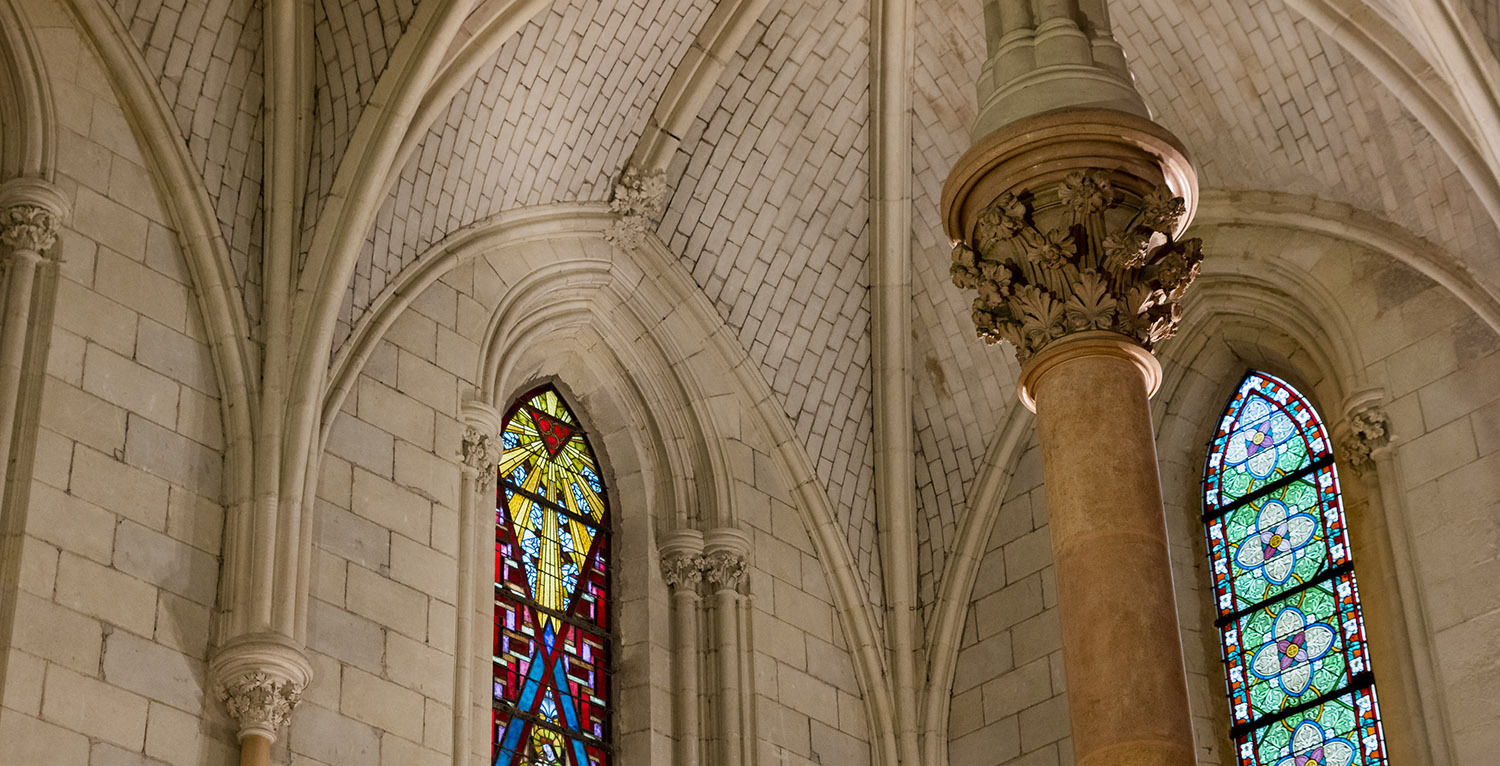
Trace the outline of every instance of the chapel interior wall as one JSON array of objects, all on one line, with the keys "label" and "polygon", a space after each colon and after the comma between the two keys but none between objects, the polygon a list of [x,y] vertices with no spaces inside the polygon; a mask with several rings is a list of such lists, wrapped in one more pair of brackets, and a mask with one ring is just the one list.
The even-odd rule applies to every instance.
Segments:
[{"label": "chapel interior wall", "polygon": [[238,760],[231,725],[205,686],[224,520],[223,438],[218,384],[187,265],[144,157],[104,69],[59,3],[30,1],[23,6],[41,50],[56,111],[56,183],[73,207],[71,222],[59,236],[60,269],[29,503],[24,521],[19,588],[0,597],[16,599],[16,625],[0,717],[6,759],[21,763],[162,763],[229,764]]}]

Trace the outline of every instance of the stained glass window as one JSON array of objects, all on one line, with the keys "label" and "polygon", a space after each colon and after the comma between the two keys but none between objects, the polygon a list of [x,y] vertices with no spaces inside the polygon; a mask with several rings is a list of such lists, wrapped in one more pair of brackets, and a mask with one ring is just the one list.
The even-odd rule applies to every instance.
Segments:
[{"label": "stained glass window", "polygon": [[1290,385],[1265,373],[1251,372],[1242,382],[1221,418],[1207,461],[1203,486],[1207,542],[1232,721],[1231,733],[1240,766],[1385,766],[1387,761],[1348,536],[1329,435],[1310,403]]},{"label": "stained glass window", "polygon": [[556,390],[548,385],[526,395],[508,412],[503,425],[495,529],[495,601],[493,643],[493,763],[497,766],[604,766],[610,762],[609,725],[610,616],[608,608],[609,510],[598,465],[580,422]]}]

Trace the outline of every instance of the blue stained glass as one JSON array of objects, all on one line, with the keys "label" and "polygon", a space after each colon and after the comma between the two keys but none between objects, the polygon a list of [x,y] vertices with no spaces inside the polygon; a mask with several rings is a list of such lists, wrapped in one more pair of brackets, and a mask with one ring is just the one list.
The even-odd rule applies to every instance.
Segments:
[{"label": "blue stained glass", "polygon": [[578,510],[585,516],[592,517],[593,512],[579,485],[575,483],[570,485],[572,494]]},{"label": "blue stained glass", "polygon": [[1373,680],[1331,447],[1320,418],[1304,397],[1284,381],[1255,371],[1245,377],[1222,417],[1204,469],[1204,519],[1239,766],[1386,766]]},{"label": "blue stained glass", "polygon": [[595,493],[599,493],[603,491],[602,484],[594,471],[586,467],[580,469],[580,473],[585,479]]},{"label": "blue stained glass", "polygon": [[594,457],[580,423],[557,392],[549,387],[532,392],[515,404],[504,421],[496,522],[493,757],[494,766],[607,766],[611,761],[609,742],[608,666],[609,658],[608,570],[609,562],[607,503]]}]

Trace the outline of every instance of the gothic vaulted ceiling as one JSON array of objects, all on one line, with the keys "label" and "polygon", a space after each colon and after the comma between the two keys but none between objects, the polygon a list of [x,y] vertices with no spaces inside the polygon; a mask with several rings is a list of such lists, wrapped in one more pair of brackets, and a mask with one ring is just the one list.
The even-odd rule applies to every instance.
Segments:
[{"label": "gothic vaulted ceiling", "polygon": [[[704,292],[778,398],[827,490],[871,593],[878,595],[874,508],[869,283],[869,36],[866,0],[769,0],[708,93],[667,168],[672,196],[656,233]],[[1493,291],[1500,285],[1500,234],[1454,161],[1383,81],[1282,0],[1112,0],[1115,30],[1153,115],[1187,143],[1207,189],[1283,191],[1346,203],[1399,225],[1427,240]],[[695,0],[552,0],[499,42],[416,135],[414,151],[394,169],[346,290],[335,343],[342,343],[375,301],[425,250],[462,228],[509,210],[552,203],[606,201],[670,80],[713,8]],[[913,350],[920,554],[925,589],[938,577],[984,453],[1013,404],[1016,369],[1008,350],[982,347],[973,337],[967,301],[948,281],[949,248],[938,224],[938,196],[947,171],[967,147],[976,108],[974,84],[985,51],[980,0],[933,0],[915,3],[912,72]],[[178,125],[218,217],[252,322],[259,302],[262,47],[259,4],[252,0],[111,0]],[[313,96],[303,228],[316,226],[364,113],[413,20],[430,9],[406,0],[316,0]],[[1477,28],[1500,51],[1500,8],[1490,0],[1467,0]],[[478,0],[465,36],[525,1]]]}]

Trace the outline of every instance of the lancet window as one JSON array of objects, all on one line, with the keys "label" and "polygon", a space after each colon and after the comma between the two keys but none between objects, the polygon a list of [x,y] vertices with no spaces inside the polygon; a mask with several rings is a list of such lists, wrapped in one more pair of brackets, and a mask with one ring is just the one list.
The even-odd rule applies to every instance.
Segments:
[{"label": "lancet window", "polygon": [[1309,402],[1289,384],[1263,372],[1251,372],[1243,380],[1222,416],[1208,456],[1203,483],[1206,534],[1231,715],[1231,734],[1239,766],[1383,766],[1387,763],[1376,694],[1332,447],[1326,428]]},{"label": "lancet window", "polygon": [[503,423],[495,527],[493,667],[493,763],[497,766],[605,766],[611,762],[609,682],[612,616],[609,609],[610,520],[605,488],[596,459],[580,422],[555,388],[546,385],[523,396],[508,412]]}]

